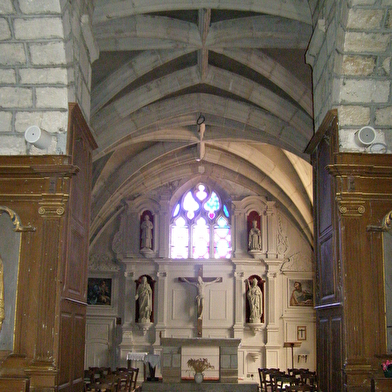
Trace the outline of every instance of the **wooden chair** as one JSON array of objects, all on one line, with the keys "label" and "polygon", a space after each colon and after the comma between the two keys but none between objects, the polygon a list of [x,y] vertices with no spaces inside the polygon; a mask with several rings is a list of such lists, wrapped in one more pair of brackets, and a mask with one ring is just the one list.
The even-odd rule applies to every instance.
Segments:
[{"label": "wooden chair", "polygon": [[116,376],[118,377],[117,384],[117,392],[130,392],[131,390],[131,385],[133,377],[133,371],[126,368],[125,369],[125,370],[120,369],[116,370]]},{"label": "wooden chair", "polygon": [[306,392],[312,392],[316,391],[313,386],[306,384],[301,384],[303,385],[298,385],[286,386],[285,391],[288,392],[293,392],[297,391]]},{"label": "wooden chair", "polygon": [[280,373],[275,373],[271,376],[272,378],[274,391],[279,391],[277,392],[285,391],[286,386],[294,386],[299,384],[299,379],[296,378],[296,376],[288,374],[284,372],[278,372]]},{"label": "wooden chair", "polygon": [[288,374],[295,376],[299,381],[299,383],[303,383],[301,382],[302,380],[301,376],[304,372],[308,372],[309,370],[310,369],[300,368],[291,368],[293,369],[288,369]]},{"label": "wooden chair", "polygon": [[99,367],[89,367],[88,371],[88,375],[90,379],[90,383],[97,383],[101,381],[103,377],[102,372],[101,372]]},{"label": "wooden chair", "polygon": [[300,384],[307,384],[312,386],[313,388],[314,386],[314,390],[317,390],[317,376],[316,372],[314,372],[307,370],[309,371],[303,371],[300,375]]},{"label": "wooden chair", "polygon": [[261,388],[260,388],[262,392],[273,392],[275,391],[273,381],[272,375],[280,372],[281,371],[277,368],[258,368],[259,375]]},{"label": "wooden chair", "polygon": [[133,375],[131,382],[131,388],[130,390],[131,392],[136,391],[141,388],[137,386],[137,382],[139,370],[139,368],[130,367],[129,370],[132,371],[132,377]]},{"label": "wooden chair", "polygon": [[91,375],[90,376],[90,382],[85,382],[84,389],[85,391],[98,392],[115,392],[117,389],[117,378],[112,373],[111,368],[107,367],[90,367],[87,374]]}]

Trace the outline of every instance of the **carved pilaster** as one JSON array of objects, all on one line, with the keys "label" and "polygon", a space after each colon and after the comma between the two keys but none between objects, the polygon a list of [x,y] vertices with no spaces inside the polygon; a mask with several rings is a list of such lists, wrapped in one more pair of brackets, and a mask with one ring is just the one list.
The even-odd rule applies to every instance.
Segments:
[{"label": "carved pilaster", "polygon": [[277,225],[276,221],[277,219],[275,202],[269,201],[266,204],[266,208],[264,214],[266,221],[266,225],[267,245],[267,257],[272,259],[276,258],[278,254],[277,247],[277,237],[275,233],[277,232]]},{"label": "carved pilaster", "polygon": [[157,275],[156,273],[157,279],[156,289],[157,309],[158,309],[157,316],[158,314],[156,327],[155,329],[156,333],[155,341],[154,345],[160,345],[160,337],[164,336],[166,327],[167,319],[167,305],[165,299],[167,295],[167,273],[164,265],[159,265]]},{"label": "carved pilaster", "polygon": [[272,261],[265,261],[268,266],[267,276],[267,280],[265,286],[265,292],[267,297],[266,304],[267,321],[267,326],[270,327],[274,326],[277,327],[278,325],[280,309],[281,305],[277,303],[278,293],[278,280],[280,276],[280,268],[282,263],[279,261],[270,262]]},{"label": "carved pilaster", "polygon": [[[159,231],[157,229],[157,236],[159,232],[159,251],[158,255],[162,258],[165,258],[169,256],[169,251],[168,247],[169,241],[170,216],[169,211],[169,195],[165,193],[165,194],[161,195],[160,204],[159,219]],[[155,243],[158,243],[156,240]]]},{"label": "carved pilaster", "polygon": [[236,258],[246,257],[247,251],[247,243],[248,245],[247,236],[247,231],[245,215],[245,210],[239,206],[240,202],[233,202],[232,205],[232,237],[232,247],[233,257]]},{"label": "carved pilaster", "polygon": [[365,203],[365,202],[361,200],[357,201],[349,200],[351,201],[346,201],[338,200],[338,210],[340,214],[346,217],[361,217],[366,212]]},{"label": "carved pilaster", "polygon": [[245,286],[244,282],[245,276],[244,272],[241,267],[237,265],[234,273],[235,281],[235,292],[234,299],[235,303],[234,326],[234,338],[243,338],[244,316],[244,300]]},{"label": "carved pilaster", "polygon": [[62,204],[49,203],[41,205],[38,210],[39,215],[44,219],[42,226],[42,249],[40,262],[39,295],[38,322],[37,337],[35,353],[35,361],[44,362],[52,362],[54,358],[54,347],[53,332],[55,328],[55,319],[52,314],[55,314],[56,302],[54,299],[57,298],[56,291],[57,274],[60,240],[61,220],[65,210]]}]

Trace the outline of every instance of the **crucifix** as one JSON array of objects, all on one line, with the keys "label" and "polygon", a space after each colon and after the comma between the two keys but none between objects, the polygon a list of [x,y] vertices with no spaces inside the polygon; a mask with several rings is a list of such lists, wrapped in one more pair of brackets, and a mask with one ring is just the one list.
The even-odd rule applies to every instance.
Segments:
[{"label": "crucifix", "polygon": [[192,285],[196,287],[197,289],[196,302],[197,300],[197,337],[202,337],[202,325],[204,302],[204,288],[209,285],[223,281],[221,277],[213,278],[215,277],[203,278],[203,267],[200,265],[197,278],[190,277],[192,278],[179,277],[178,279],[180,282],[184,282]]}]

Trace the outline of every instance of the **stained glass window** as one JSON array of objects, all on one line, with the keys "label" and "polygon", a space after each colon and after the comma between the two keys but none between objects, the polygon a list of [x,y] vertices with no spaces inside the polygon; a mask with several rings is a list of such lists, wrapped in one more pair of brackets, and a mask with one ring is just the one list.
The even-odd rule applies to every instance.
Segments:
[{"label": "stained glass window", "polygon": [[170,255],[171,258],[191,258],[198,259],[221,258],[230,258],[232,249],[231,244],[231,239],[230,216],[227,206],[221,202],[219,195],[204,184],[198,184],[197,186],[185,193],[179,202],[174,207],[171,220]]},{"label": "stained glass window", "polygon": [[228,224],[227,220],[222,217],[220,217],[217,222],[214,228],[214,238],[215,258],[231,258],[231,237],[230,228]]},{"label": "stained glass window", "polygon": [[172,258],[188,258],[189,238],[189,231],[184,218],[180,217],[174,221],[174,223],[171,227],[171,235],[172,241],[171,252]]},{"label": "stained glass window", "polygon": [[226,205],[223,205],[223,211],[226,217],[229,218],[230,214],[229,216],[229,212],[228,209]]},{"label": "stained glass window", "polygon": [[173,217],[176,217],[178,214],[180,210],[180,204],[178,203],[174,210],[173,215]]}]

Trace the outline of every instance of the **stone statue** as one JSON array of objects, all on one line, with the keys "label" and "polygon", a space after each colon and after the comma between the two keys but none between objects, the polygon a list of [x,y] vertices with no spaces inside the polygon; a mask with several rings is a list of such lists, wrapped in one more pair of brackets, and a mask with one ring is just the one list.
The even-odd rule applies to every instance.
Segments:
[{"label": "stone statue", "polygon": [[250,283],[248,279],[247,281],[248,285],[248,289],[247,296],[249,304],[250,309],[250,313],[249,322],[252,323],[260,323],[262,314],[263,295],[261,290],[258,284],[258,280],[254,277]]},{"label": "stone statue", "polygon": [[250,229],[249,233],[248,246],[250,250],[261,250],[261,233],[260,229],[257,228],[257,221],[253,219],[252,224],[252,229]]},{"label": "stone statue", "polygon": [[152,304],[152,290],[149,284],[148,285],[147,277],[143,276],[140,284],[139,284],[135,298],[135,300],[139,300],[139,318],[138,322],[142,323],[151,322]]},{"label": "stone statue", "polygon": [[213,284],[217,282],[221,282],[222,278],[219,277],[210,282],[204,282],[201,276],[198,276],[197,281],[197,283],[192,282],[185,278],[180,279],[196,287],[198,292],[197,297],[196,295],[197,305],[197,309],[198,319],[202,319],[203,315],[204,301],[204,288],[209,285]]},{"label": "stone statue", "polygon": [[144,220],[144,221],[141,225],[142,234],[141,235],[141,243],[142,241],[141,248],[144,249],[152,249],[152,237],[153,223],[148,219],[150,219],[148,215],[145,215]]}]

